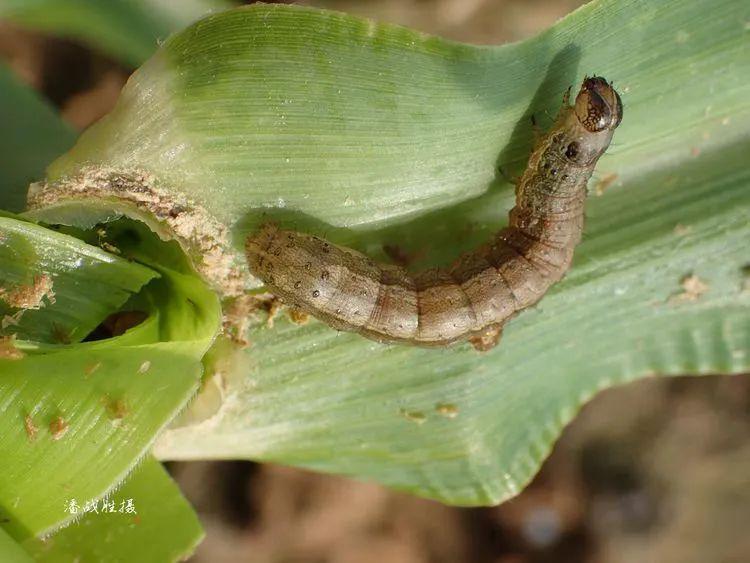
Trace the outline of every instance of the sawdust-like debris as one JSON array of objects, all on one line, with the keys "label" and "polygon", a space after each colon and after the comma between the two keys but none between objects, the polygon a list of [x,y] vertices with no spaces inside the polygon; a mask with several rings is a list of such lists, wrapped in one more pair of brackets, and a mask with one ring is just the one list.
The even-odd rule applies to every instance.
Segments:
[{"label": "sawdust-like debris", "polygon": [[53,440],[59,440],[67,433],[69,429],[69,425],[61,416],[57,416],[50,422],[49,427],[50,432]]},{"label": "sawdust-like debris", "polygon": [[266,324],[268,328],[273,328],[274,322],[280,311],[283,304],[280,299],[275,297],[271,300],[266,302],[267,305],[266,310],[268,314]]},{"label": "sawdust-like debris", "polygon": [[47,274],[41,274],[34,277],[32,283],[28,285],[20,284],[12,288],[0,288],[0,298],[10,306],[14,308],[26,310],[39,309],[45,306],[44,297],[51,304],[55,304],[55,294],[53,290],[53,282],[51,277]]},{"label": "sawdust-like debris", "polygon": [[403,418],[418,425],[424,424],[427,420],[427,416],[423,412],[419,411],[413,411],[405,409],[401,409],[400,413]]},{"label": "sawdust-like debris", "polygon": [[32,442],[35,440],[38,433],[38,428],[35,423],[31,415],[27,414],[24,418],[24,427],[29,441]]},{"label": "sawdust-like debris", "polygon": [[288,316],[292,322],[298,325],[304,325],[309,321],[310,315],[306,312],[296,307],[290,307],[288,310]]},{"label": "sawdust-like debris", "polygon": [[102,400],[102,401],[109,417],[113,422],[113,424],[118,424],[125,418],[129,411],[126,404],[123,399],[114,399],[106,395]]},{"label": "sawdust-like debris", "polygon": [[0,336],[0,359],[19,360],[25,356],[24,352],[16,347],[16,339],[14,335],[9,336]]},{"label": "sawdust-like debris", "polygon": [[223,332],[231,341],[243,348],[249,346],[248,333],[253,320],[258,312],[267,312],[267,327],[273,327],[273,322],[282,305],[281,301],[271,293],[263,293],[261,294],[245,294],[237,297],[225,304],[223,315]]},{"label": "sawdust-like debris", "polygon": [[31,209],[37,209],[74,199],[99,198],[116,198],[133,204],[140,209],[154,216],[171,231],[177,241],[194,261],[195,268],[211,283],[226,296],[240,295],[249,279],[243,256],[232,251],[229,229],[203,207],[179,193],[159,187],[153,175],[143,170],[123,171],[101,166],[89,166],[81,169],[78,174],[51,184],[43,183],[33,184],[29,192],[28,204]]},{"label": "sawdust-like debris", "polygon": [[233,342],[243,348],[249,346],[249,341],[247,337],[250,326],[253,313],[259,309],[261,305],[261,301],[253,295],[241,295],[234,299],[223,307],[223,313],[222,322],[224,334]]},{"label": "sawdust-like debris", "polygon": [[11,315],[4,315],[0,323],[0,327],[4,330],[10,326],[16,326],[20,323],[21,318],[26,311],[26,309],[20,309],[15,313]]},{"label": "sawdust-like debris", "polygon": [[682,278],[681,283],[683,291],[670,297],[669,303],[690,302],[697,301],[700,297],[710,289],[708,285],[695,274],[690,274]]},{"label": "sawdust-like debris", "polygon": [[440,403],[436,405],[435,409],[437,413],[446,418],[452,419],[457,417],[459,413],[459,410],[457,406],[451,403]]}]

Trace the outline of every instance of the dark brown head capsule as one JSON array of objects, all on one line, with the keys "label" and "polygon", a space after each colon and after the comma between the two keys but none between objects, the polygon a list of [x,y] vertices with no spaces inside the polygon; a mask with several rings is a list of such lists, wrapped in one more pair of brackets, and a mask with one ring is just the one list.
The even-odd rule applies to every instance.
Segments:
[{"label": "dark brown head capsule", "polygon": [[581,124],[590,132],[598,132],[608,129],[614,129],[621,123],[623,111],[621,99],[610,83],[603,78],[595,76],[584,80],[575,102],[575,112]]}]

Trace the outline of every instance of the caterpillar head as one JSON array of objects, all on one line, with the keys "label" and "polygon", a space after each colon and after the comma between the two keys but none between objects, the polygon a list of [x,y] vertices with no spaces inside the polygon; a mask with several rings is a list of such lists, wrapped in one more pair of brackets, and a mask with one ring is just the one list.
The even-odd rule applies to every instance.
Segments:
[{"label": "caterpillar head", "polygon": [[602,77],[586,77],[572,107],[565,106],[560,115],[560,132],[557,136],[559,146],[555,150],[561,151],[567,161],[578,166],[592,166],[608,148],[615,130],[621,122],[623,113],[621,98],[610,84]]},{"label": "caterpillar head", "polygon": [[585,79],[577,96],[575,102],[574,110],[579,122],[587,131],[595,133],[607,130],[614,130],[621,122],[623,113],[622,104],[619,94],[614,89],[611,84],[601,77],[594,76]]}]

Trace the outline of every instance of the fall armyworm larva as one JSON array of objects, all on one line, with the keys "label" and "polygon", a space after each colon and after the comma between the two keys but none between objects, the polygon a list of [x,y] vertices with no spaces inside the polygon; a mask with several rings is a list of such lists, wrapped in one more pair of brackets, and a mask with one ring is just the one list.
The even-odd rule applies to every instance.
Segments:
[{"label": "fall armyworm larva", "polygon": [[552,128],[538,140],[516,189],[516,203],[509,215],[509,225],[481,247],[458,258],[450,267],[410,274],[400,266],[377,263],[356,251],[335,245],[317,237],[266,224],[246,241],[246,254],[251,271],[265,282],[270,290],[287,303],[307,312],[339,330],[352,331],[375,340],[425,346],[443,346],[468,338],[477,349],[486,350],[498,343],[503,324],[516,314],[539,301],[552,284],[560,280],[568,270],[583,229],[587,183],[600,156],[605,152],[622,117],[622,105],[619,95],[604,78],[586,78],[571,108],[568,93]]}]

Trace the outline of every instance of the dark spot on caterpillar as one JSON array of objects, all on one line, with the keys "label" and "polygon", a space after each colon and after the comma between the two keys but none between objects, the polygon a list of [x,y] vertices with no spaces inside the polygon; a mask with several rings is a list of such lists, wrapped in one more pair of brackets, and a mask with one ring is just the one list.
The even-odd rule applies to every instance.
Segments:
[{"label": "dark spot on caterpillar", "polygon": [[579,152],[579,144],[575,141],[571,141],[573,142],[569,143],[566,149],[565,156],[570,159],[574,159],[578,156]]},{"label": "dark spot on caterpillar", "polygon": [[[622,117],[622,101],[609,83],[600,77],[585,78],[572,108],[566,98],[550,131],[538,139],[526,169],[517,185],[515,207],[510,211],[508,225],[488,243],[461,257],[451,267],[412,275],[399,266],[378,264],[360,253],[331,244],[319,238],[266,225],[256,234],[248,238],[246,250],[251,269],[283,300],[319,318],[339,330],[349,330],[379,341],[389,341],[426,346],[444,346],[468,338],[477,349],[487,350],[498,342],[503,325],[516,314],[538,302],[550,287],[566,274],[582,234],[587,183],[600,156],[605,152]],[[317,300],[323,290],[335,296],[342,306],[332,310]],[[276,252],[281,237],[296,241],[281,258]],[[301,263],[305,271],[320,271],[319,281],[306,277],[297,282]],[[262,259],[273,262],[279,284],[261,267]],[[343,264],[347,265],[334,279],[329,273]]]}]

